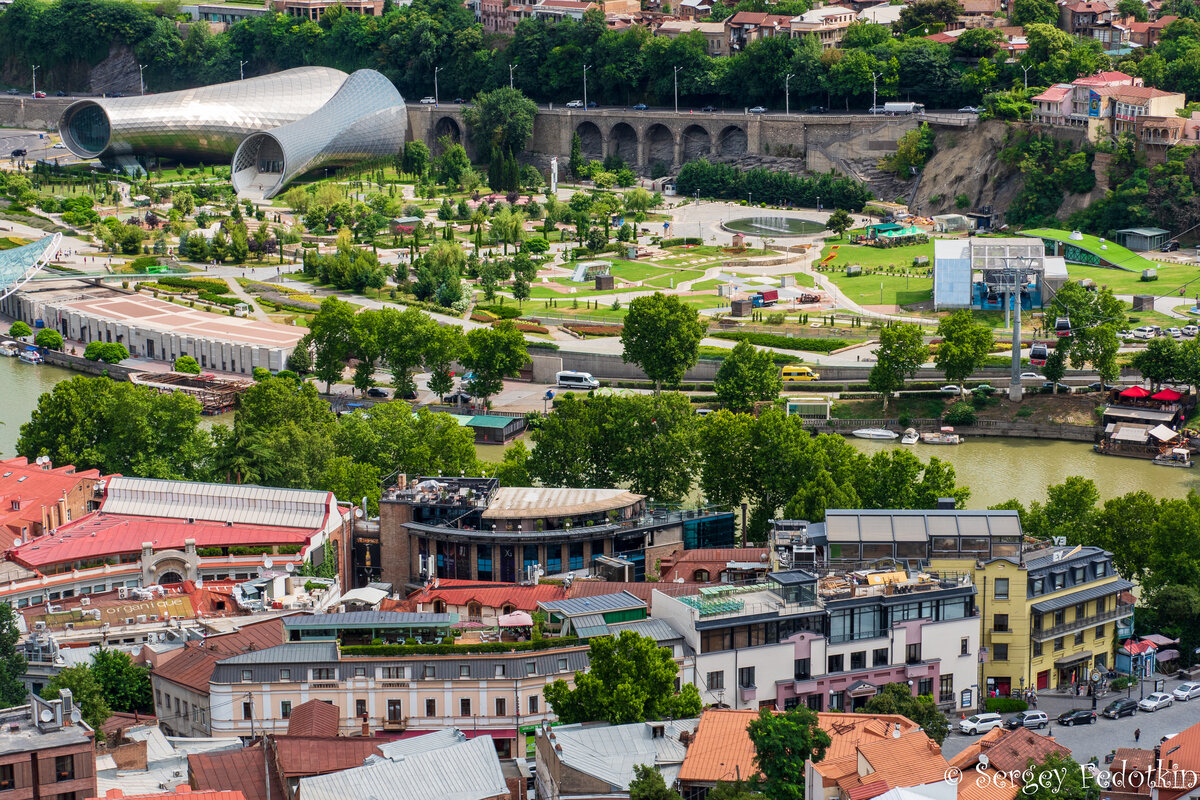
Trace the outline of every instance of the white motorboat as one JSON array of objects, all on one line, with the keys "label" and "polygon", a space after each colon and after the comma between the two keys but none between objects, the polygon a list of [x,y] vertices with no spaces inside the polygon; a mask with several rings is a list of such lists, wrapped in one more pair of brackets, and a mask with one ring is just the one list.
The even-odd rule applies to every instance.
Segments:
[{"label": "white motorboat", "polygon": [[19,350],[19,346],[15,343],[6,343],[0,344],[0,356],[5,357],[17,357]]},{"label": "white motorboat", "polygon": [[20,361],[31,364],[40,364],[44,363],[44,359],[41,354],[36,348],[31,346],[19,352],[18,357]]},{"label": "white motorboat", "polygon": [[855,430],[851,433],[855,438],[878,440],[895,440],[900,435],[887,429],[873,428],[864,428]]},{"label": "white motorboat", "polygon": [[907,445],[911,445],[915,444],[919,441],[920,437],[917,431],[911,428],[907,428],[904,432],[901,438],[901,443]]}]

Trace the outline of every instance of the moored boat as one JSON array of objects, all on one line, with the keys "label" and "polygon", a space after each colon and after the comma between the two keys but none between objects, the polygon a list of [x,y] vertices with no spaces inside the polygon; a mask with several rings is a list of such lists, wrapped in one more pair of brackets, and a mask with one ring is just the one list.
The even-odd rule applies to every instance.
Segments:
[{"label": "moored boat", "polygon": [[7,357],[17,357],[19,350],[19,345],[11,342],[8,342],[0,344],[0,356]]},{"label": "moored boat", "polygon": [[30,346],[19,352],[18,357],[20,361],[31,364],[40,364],[44,363],[44,359],[39,351],[36,347]]},{"label": "moored boat", "polygon": [[1183,448],[1174,448],[1166,453],[1161,453],[1153,458],[1152,463],[1157,465],[1170,467],[1187,468],[1192,468],[1191,451]]},{"label": "moored boat", "polygon": [[879,440],[894,440],[900,435],[887,429],[875,428],[864,428],[855,430],[851,434],[857,438]]},{"label": "moored boat", "polygon": [[938,445],[956,445],[962,443],[964,437],[954,433],[953,428],[947,427],[943,427],[940,431],[921,434],[922,441],[927,444]]},{"label": "moored boat", "polygon": [[901,444],[910,445],[917,443],[919,441],[920,437],[917,431],[912,428],[907,428],[904,432],[901,438]]}]

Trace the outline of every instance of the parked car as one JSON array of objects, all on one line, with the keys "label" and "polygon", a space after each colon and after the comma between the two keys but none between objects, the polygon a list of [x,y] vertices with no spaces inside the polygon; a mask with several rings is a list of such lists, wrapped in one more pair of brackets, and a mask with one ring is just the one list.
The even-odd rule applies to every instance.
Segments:
[{"label": "parked car", "polygon": [[639,111],[644,111],[648,110],[648,106],[643,103],[639,103],[634,106],[632,110]]},{"label": "parked car", "polygon": [[1056,722],[1067,727],[1080,724],[1092,724],[1096,721],[1097,717],[1096,713],[1090,709],[1073,709],[1057,715]]},{"label": "parked car", "polygon": [[959,395],[961,391],[960,387],[955,384],[950,384],[940,387],[939,391],[944,394],[955,395]]},{"label": "parked car", "polygon": [[1130,698],[1119,698],[1108,704],[1103,710],[1102,715],[1111,719],[1118,719],[1123,716],[1132,716],[1136,715],[1138,703]]},{"label": "parked car", "polygon": [[1180,250],[1180,243],[1177,241],[1168,241],[1160,248],[1160,252],[1172,252]]},{"label": "parked car", "polygon": [[1172,693],[1175,699],[1184,702],[1200,696],[1200,683],[1194,682],[1185,682],[1176,687]]},{"label": "parked car", "polygon": [[1173,696],[1160,692],[1154,692],[1138,702],[1138,709],[1142,711],[1152,712],[1172,706],[1174,701]]},{"label": "parked car", "polygon": [[707,105],[700,110],[704,113],[714,113],[717,109],[711,105]]},{"label": "parked car", "polygon": [[974,715],[961,720],[959,724],[960,731],[965,734],[981,734],[1004,725],[1000,714],[988,712]]},{"label": "parked car", "polygon": [[420,101],[421,104],[431,105],[435,105],[437,102],[436,98],[431,96],[425,96]]},{"label": "parked car", "polygon": [[1142,327],[1134,329],[1133,334],[1134,338],[1138,340],[1147,340],[1155,337],[1152,329],[1143,325]]},{"label": "parked car", "polygon": [[1200,334],[1200,327],[1193,325],[1187,325],[1182,328],[1182,332],[1185,337],[1194,337]]},{"label": "parked car", "polygon": [[582,100],[571,100],[566,105],[567,108],[584,108],[584,104]]},{"label": "parked car", "polygon": [[587,108],[595,108],[599,105],[598,104],[597,102],[593,100],[594,101],[589,101],[587,104]]},{"label": "parked car", "polygon": [[444,397],[443,398],[443,402],[447,404],[463,404],[470,403],[472,399],[471,395],[464,391],[460,390]]},{"label": "parked car", "polygon": [[454,105],[455,104],[464,104],[467,102],[464,98],[458,97],[453,100]]},{"label": "parked car", "polygon": [[20,93],[18,89],[13,88],[6,91],[6,94],[14,96],[18,95]]},{"label": "parked car", "polygon": [[766,113],[767,109],[760,105],[761,106],[756,106],[749,109],[749,113],[756,114],[761,114]]},{"label": "parked car", "polygon": [[875,105],[870,108],[868,113],[873,114],[884,114],[886,111],[885,107],[881,105]]},{"label": "parked car", "polygon": [[1047,381],[1043,383],[1041,388],[1044,392],[1051,393],[1065,393],[1070,394],[1072,390],[1071,386],[1060,382],[1056,383]]},{"label": "parked car", "polygon": [[1101,382],[1094,382],[1087,386],[1087,390],[1096,392],[1113,390],[1112,389],[1116,387],[1114,385]]},{"label": "parked car", "polygon": [[367,396],[379,398],[388,398],[389,396],[387,389],[379,387],[370,387],[367,391]]},{"label": "parked car", "polygon": [[45,98],[47,94],[43,91],[35,91],[32,96],[35,98]]},{"label": "parked car", "polygon": [[1182,338],[1183,334],[1181,329],[1177,327],[1171,327],[1166,330],[1166,334],[1173,338],[1178,339]]},{"label": "parked car", "polygon": [[65,97],[66,95],[65,91],[60,90],[55,93],[56,98],[57,97]]},{"label": "parked car", "polygon": [[823,114],[827,112],[827,108],[823,106],[815,105],[807,108],[804,113],[811,114]]},{"label": "parked car", "polygon": [[1020,727],[1040,729],[1046,727],[1049,723],[1049,719],[1046,713],[1038,710],[1026,710],[1019,713],[1008,719],[1006,723],[1006,727],[1013,729]]},{"label": "parked car", "polygon": [[1024,381],[1027,380],[1043,380],[1043,376],[1037,373],[1031,372],[1024,372],[1020,374],[1020,380]]},{"label": "parked car", "polygon": [[972,394],[988,396],[992,395],[998,390],[989,384],[985,383],[977,386],[971,389]]},{"label": "parked car", "polygon": [[13,159],[25,157],[27,153],[26,149],[22,148],[18,148],[11,151],[10,156]]},{"label": "parked car", "polygon": [[61,142],[57,142],[52,145],[52,149],[65,149],[65,144]]},{"label": "parked car", "polygon": [[1122,330],[1117,333],[1118,338],[1123,341],[1129,341],[1135,338],[1133,331],[1127,330]]},{"label": "parked car", "polygon": [[958,110],[961,113],[977,114],[981,113],[983,109],[981,108],[968,105],[963,107]]}]

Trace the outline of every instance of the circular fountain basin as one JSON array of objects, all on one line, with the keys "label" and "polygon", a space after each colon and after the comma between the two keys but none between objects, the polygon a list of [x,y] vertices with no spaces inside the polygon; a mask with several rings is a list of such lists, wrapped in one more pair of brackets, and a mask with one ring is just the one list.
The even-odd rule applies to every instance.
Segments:
[{"label": "circular fountain basin", "polygon": [[727,230],[764,238],[792,236],[805,236],[823,232],[827,229],[824,224],[816,221],[798,217],[770,216],[756,216],[733,219],[723,225]]}]

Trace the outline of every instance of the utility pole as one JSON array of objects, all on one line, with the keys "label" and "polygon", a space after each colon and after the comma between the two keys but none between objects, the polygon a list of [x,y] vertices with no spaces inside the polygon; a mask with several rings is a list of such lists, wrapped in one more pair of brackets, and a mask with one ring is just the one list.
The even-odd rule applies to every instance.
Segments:
[{"label": "utility pole", "polygon": [[244,66],[250,62],[248,61],[239,61],[239,80],[244,80]]},{"label": "utility pole", "polygon": [[139,65],[139,74],[140,94],[144,96],[144,85],[143,72],[147,65]]},{"label": "utility pole", "polygon": [[435,106],[439,105],[439,98],[438,81],[437,76],[439,72],[444,68],[441,67],[435,67],[434,73],[435,91]]},{"label": "utility pole", "polygon": [[35,96],[37,91],[36,86],[36,72],[40,67],[40,65],[32,65],[32,87],[33,93]]},{"label": "utility pole", "polygon": [[510,80],[510,89],[514,89],[514,80],[513,75],[516,64],[509,64]]},{"label": "utility pole", "polygon": [[1024,89],[1027,90],[1028,88],[1028,82],[1027,78],[1028,70],[1032,68],[1032,66],[1021,66],[1023,71],[1024,79]]},{"label": "utility pole", "polygon": [[679,111],[678,104],[678,83],[677,76],[682,67],[675,65],[673,78],[674,84],[674,102],[675,112],[677,115]]},{"label": "utility pole", "polygon": [[873,91],[872,114],[877,106],[877,79],[883,75],[880,73],[872,72],[873,87]]},{"label": "utility pole", "polygon": [[583,65],[583,99],[584,109],[586,110],[588,106],[587,95],[587,73],[591,66],[592,65]]},{"label": "utility pole", "polygon": [[790,115],[790,78],[795,76],[792,72],[785,76],[785,115]]}]

